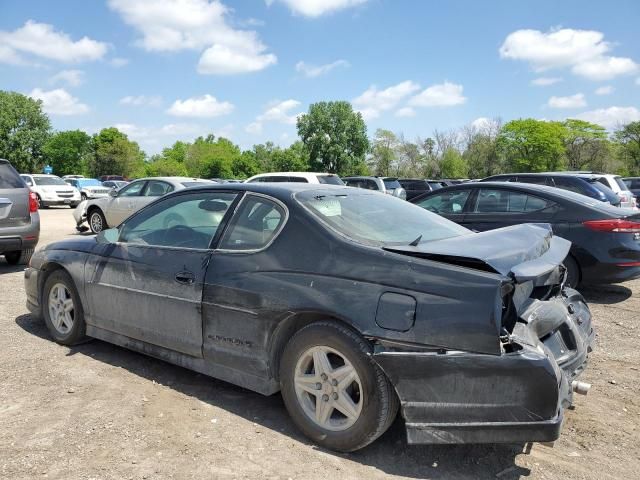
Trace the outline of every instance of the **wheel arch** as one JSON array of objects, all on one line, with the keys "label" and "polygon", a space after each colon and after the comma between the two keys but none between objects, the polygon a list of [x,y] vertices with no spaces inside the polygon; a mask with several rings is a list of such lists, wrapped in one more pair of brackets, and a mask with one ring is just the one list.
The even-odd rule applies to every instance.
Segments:
[{"label": "wheel arch", "polygon": [[341,325],[361,336],[368,341],[359,330],[355,328],[352,322],[334,313],[318,311],[298,311],[294,312],[279,323],[271,336],[268,353],[269,357],[269,369],[271,378],[279,382],[279,373],[282,354],[288,342],[296,332],[310,324],[321,321],[332,321]]},{"label": "wheel arch", "polygon": [[[60,270],[64,271],[73,280],[73,276],[71,272],[66,269],[63,265],[56,261],[48,261],[42,265],[40,269],[41,273],[38,277],[38,301],[41,307],[44,305],[42,304],[43,298],[43,291],[45,283],[48,277],[53,273]],[[74,285],[77,291],[77,287],[74,280]]]}]

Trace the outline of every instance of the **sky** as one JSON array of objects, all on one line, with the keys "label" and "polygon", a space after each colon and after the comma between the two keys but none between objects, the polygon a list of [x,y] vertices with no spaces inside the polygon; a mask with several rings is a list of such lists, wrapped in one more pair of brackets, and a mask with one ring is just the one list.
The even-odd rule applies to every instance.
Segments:
[{"label": "sky", "polygon": [[370,136],[380,127],[391,130],[409,139],[430,137],[434,129],[445,130],[472,124],[481,128],[489,118],[506,120],[529,117],[550,120],[579,118],[595,122],[613,130],[622,123],[640,120],[640,2],[634,0],[589,1],[523,0],[449,0],[445,2],[409,0],[81,0],[0,0],[0,89],[19,92],[41,100],[56,130],[79,129],[92,133],[115,125],[151,155],[179,140],[189,141],[200,135],[225,136],[244,148],[270,140],[284,147],[296,140],[295,118],[317,101],[347,100],[364,115]]}]

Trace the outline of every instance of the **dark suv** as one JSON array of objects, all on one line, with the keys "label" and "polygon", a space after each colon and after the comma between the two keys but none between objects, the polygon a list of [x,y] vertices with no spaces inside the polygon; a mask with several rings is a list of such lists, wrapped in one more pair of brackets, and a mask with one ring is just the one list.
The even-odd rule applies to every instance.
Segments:
[{"label": "dark suv", "polygon": [[4,255],[7,263],[14,265],[28,263],[39,240],[40,224],[36,194],[30,190],[10,163],[6,160],[0,158],[0,255]]},{"label": "dark suv", "polygon": [[577,176],[571,174],[553,173],[515,173],[511,174],[503,174],[491,176],[480,180],[480,182],[496,181],[515,182],[543,185],[551,186],[581,194],[616,206],[620,206],[620,198],[610,189],[598,181],[598,176],[589,177]]},{"label": "dark suv", "polygon": [[424,193],[433,191],[448,186],[439,180],[419,179],[398,179],[399,184],[406,190],[406,199],[410,200],[415,197]]},{"label": "dark suv", "polygon": [[629,189],[639,202],[640,202],[640,177],[625,177],[627,178],[623,178],[624,183],[626,184]]}]

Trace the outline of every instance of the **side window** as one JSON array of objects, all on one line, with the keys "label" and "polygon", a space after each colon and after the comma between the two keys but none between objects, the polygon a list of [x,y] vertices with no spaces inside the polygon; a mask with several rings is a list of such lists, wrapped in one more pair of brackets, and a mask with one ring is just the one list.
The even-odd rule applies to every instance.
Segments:
[{"label": "side window", "polygon": [[556,187],[577,193],[585,194],[583,190],[575,183],[577,182],[572,182],[571,179],[562,177],[554,177],[553,181]]},{"label": "side window", "polygon": [[472,190],[455,190],[457,191],[446,192],[431,196],[417,203],[418,206],[435,213],[446,213],[451,214],[462,213],[465,204]]},{"label": "side window", "polygon": [[137,182],[134,182],[119,191],[118,194],[119,197],[126,197],[139,196],[142,190],[146,183],[146,181],[141,181]]},{"label": "side window", "polygon": [[222,192],[199,192],[189,194],[174,196],[159,202],[135,216],[125,223],[120,234],[120,241],[125,243],[147,245],[203,249],[207,249],[223,219],[224,215],[235,198],[237,194]]},{"label": "side window", "polygon": [[475,207],[473,212],[480,213],[502,213],[508,211],[509,191],[500,189],[480,189],[478,195]]},{"label": "side window", "polygon": [[636,189],[640,189],[640,180],[638,179],[634,179],[636,180],[632,180],[631,183],[630,188]]},{"label": "side window", "polygon": [[22,180],[26,183],[27,186],[33,186],[33,182],[31,178],[32,177],[26,176],[21,175]]},{"label": "side window", "polygon": [[541,185],[547,185],[547,178],[542,176],[528,177],[524,176],[522,177],[518,177],[518,181],[522,183],[525,183]]},{"label": "side window", "polygon": [[288,179],[289,182],[300,183],[308,183],[308,181],[306,178],[300,177],[292,177],[294,176],[288,177]]},{"label": "side window", "polygon": [[283,208],[271,200],[249,194],[242,202],[234,216],[220,243],[220,248],[227,250],[254,250],[263,248],[269,244],[285,220],[285,212]]},{"label": "side window", "polygon": [[371,179],[366,179],[364,180],[363,181],[363,188],[364,188],[372,190],[379,190],[378,184],[373,180]]},{"label": "side window", "polygon": [[151,180],[148,181],[144,196],[151,197],[157,197],[162,196],[174,190],[174,188],[171,184],[161,181]]},{"label": "side window", "polygon": [[525,209],[526,213],[527,212],[537,211],[545,209],[553,205],[552,202],[530,195],[527,195],[527,199]]}]

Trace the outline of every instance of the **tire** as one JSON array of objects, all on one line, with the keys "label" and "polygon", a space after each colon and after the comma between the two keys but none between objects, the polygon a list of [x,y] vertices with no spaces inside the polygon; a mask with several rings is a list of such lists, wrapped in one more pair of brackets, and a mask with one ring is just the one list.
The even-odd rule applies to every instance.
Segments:
[{"label": "tire", "polygon": [[567,271],[567,276],[566,280],[565,285],[572,288],[577,288],[581,281],[581,271],[579,266],[577,262],[572,255],[568,255],[563,262],[564,265]]},{"label": "tire", "polygon": [[69,274],[63,270],[56,270],[47,277],[43,288],[41,298],[42,310],[46,326],[55,341],[63,345],[74,345],[85,339],[86,327],[82,305],[73,281]]},{"label": "tire", "polygon": [[34,252],[33,248],[30,249],[25,249],[21,251],[17,251],[9,252],[5,253],[5,259],[9,265],[24,265],[28,264]]},{"label": "tire", "polygon": [[88,198],[86,194],[85,193],[81,193],[81,201],[86,201]]},{"label": "tire", "polygon": [[108,227],[106,219],[104,215],[100,209],[96,208],[89,212],[87,219],[87,221],[91,230],[94,234],[97,234]]},{"label": "tire", "polygon": [[78,207],[77,206],[80,204],[78,203],[71,203],[70,206],[70,208],[74,209]]},{"label": "tire", "polygon": [[[282,396],[287,409],[296,426],[308,437],[316,443],[328,449],[344,452],[356,451],[371,443],[386,431],[395,418],[398,410],[398,401],[394,388],[378,365],[371,358],[372,348],[363,338],[345,326],[331,321],[322,321],[303,327],[288,342],[284,350],[280,366],[280,382]],[[350,369],[356,374],[347,375]],[[350,412],[349,417],[343,411]]]},{"label": "tire", "polygon": [[36,194],[38,206],[38,209],[44,209],[48,208],[48,205],[45,205],[41,199],[42,198],[38,195],[40,194]]}]

